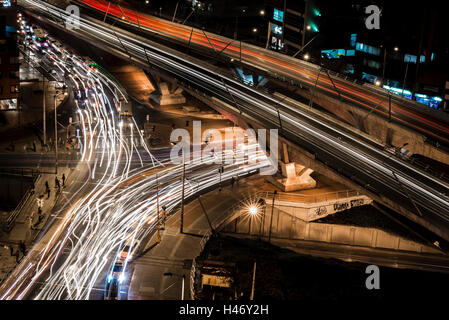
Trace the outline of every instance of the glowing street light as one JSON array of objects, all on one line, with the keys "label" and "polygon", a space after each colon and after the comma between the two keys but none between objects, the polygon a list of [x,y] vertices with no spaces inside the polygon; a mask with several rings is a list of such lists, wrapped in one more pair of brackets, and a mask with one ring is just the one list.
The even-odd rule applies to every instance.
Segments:
[{"label": "glowing street light", "polygon": [[261,16],[264,16],[265,14],[265,10],[260,10],[260,12],[259,12]]},{"label": "glowing street light", "polygon": [[376,86],[380,86],[381,85],[381,81],[377,80],[375,83]]},{"label": "glowing street light", "polygon": [[254,216],[258,214],[258,207],[254,205],[251,205],[248,210],[251,215]]},{"label": "glowing street light", "polygon": [[309,60],[310,57],[309,54],[306,54],[303,56],[305,60]]}]

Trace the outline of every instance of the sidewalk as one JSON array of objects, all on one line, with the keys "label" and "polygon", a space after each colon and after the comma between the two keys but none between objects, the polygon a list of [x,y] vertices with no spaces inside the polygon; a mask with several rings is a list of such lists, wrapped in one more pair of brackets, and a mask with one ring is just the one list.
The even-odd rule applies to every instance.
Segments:
[{"label": "sidewalk", "polygon": [[[12,247],[14,254],[19,251],[19,243],[23,240],[27,252],[33,247],[36,238],[46,223],[52,213],[54,205],[55,205],[63,192],[64,188],[62,188],[60,193],[56,194],[56,189],[54,188],[55,178],[55,174],[43,174],[35,181],[35,191],[30,197],[17,217],[14,225],[12,229],[9,233],[1,231],[0,234],[0,281],[2,281],[5,277],[17,264],[17,259],[22,259],[24,255],[20,251],[16,260],[16,256],[11,256],[9,248],[3,246]],[[58,177],[62,186],[62,174],[65,174],[66,180],[66,184],[72,170],[69,168],[61,168],[58,168]],[[38,206],[38,200],[41,195],[42,202],[42,215],[39,223]],[[48,181],[50,189],[50,198],[47,199],[47,194],[45,194],[45,181]]]},{"label": "sidewalk", "polygon": [[[9,248],[5,248],[5,246],[9,246],[9,244],[7,244],[1,243],[0,248],[0,282],[1,282],[17,263],[16,257],[15,256],[11,256]],[[18,246],[14,246],[14,253],[18,250]]]},{"label": "sidewalk", "polygon": [[[8,233],[3,233],[0,237],[0,243],[18,244],[20,240],[23,240],[28,247],[32,245],[36,237],[45,224],[52,212],[52,210],[59,198],[64,191],[64,187],[62,187],[62,176],[64,173],[66,180],[66,185],[72,171],[70,168],[62,167],[58,167],[58,175],[57,175],[61,185],[61,192],[57,193],[57,189],[55,189],[55,174],[41,174],[35,183],[35,191],[24,205],[23,208],[17,217],[13,229]],[[47,181],[50,188],[50,197],[47,198],[45,183]],[[42,215],[39,222],[39,216],[38,212],[39,202],[41,202]]]},{"label": "sidewalk", "polygon": [[[166,221],[165,230],[161,231],[161,241],[157,246],[157,231],[151,238],[144,251],[153,246],[146,254],[140,257],[133,263],[134,271],[129,286],[128,299],[133,300],[156,299],[181,299],[181,277],[185,274],[185,299],[190,299],[190,261],[200,254],[200,243],[204,234],[210,230],[206,217],[197,198],[185,206],[184,219],[184,234],[180,234],[180,209]],[[272,185],[264,181],[264,177],[258,176],[243,179],[232,186],[223,187],[221,192],[217,189],[200,197],[214,228],[230,208],[248,195],[257,191],[275,189]],[[162,275],[168,271],[176,275],[170,278]]]}]

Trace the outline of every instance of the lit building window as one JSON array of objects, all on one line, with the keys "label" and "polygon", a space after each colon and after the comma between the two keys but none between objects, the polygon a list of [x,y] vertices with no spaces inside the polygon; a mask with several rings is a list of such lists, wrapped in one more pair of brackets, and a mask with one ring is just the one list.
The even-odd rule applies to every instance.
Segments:
[{"label": "lit building window", "polygon": [[370,54],[379,56],[380,54],[380,49],[375,47],[370,46],[362,43],[358,43],[357,41],[356,46],[356,50],[359,51],[364,52]]},{"label": "lit building window", "polygon": [[350,45],[351,47],[355,47],[356,45],[357,34],[351,34],[350,41]]},{"label": "lit building window", "polygon": [[416,63],[417,60],[417,56],[413,55],[405,54],[404,57],[404,62],[409,62]]},{"label": "lit building window", "polygon": [[346,56],[355,56],[355,50],[347,50],[346,52]]}]

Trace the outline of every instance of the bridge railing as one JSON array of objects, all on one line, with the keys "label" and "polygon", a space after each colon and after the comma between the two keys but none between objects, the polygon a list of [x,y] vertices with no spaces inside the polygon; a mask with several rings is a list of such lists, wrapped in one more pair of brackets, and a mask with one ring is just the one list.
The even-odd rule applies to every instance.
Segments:
[{"label": "bridge railing", "polygon": [[255,198],[266,199],[273,199],[273,196],[275,201],[297,202],[304,203],[314,203],[325,202],[335,200],[343,199],[351,197],[359,196],[361,195],[360,191],[356,190],[344,190],[342,191],[338,191],[316,194],[312,194],[288,193],[282,192],[275,194],[270,191],[263,192],[259,192],[254,195]]},{"label": "bridge railing", "polygon": [[30,177],[35,178],[41,174],[43,170],[40,170],[32,168],[0,168],[0,175],[5,175],[12,176],[10,175],[25,177]]},{"label": "bridge railing", "polygon": [[17,206],[9,215],[5,220],[4,224],[2,227],[5,232],[10,232],[13,227],[18,216],[23,209],[25,205],[33,194],[34,194],[34,189],[30,188],[24,195]]}]

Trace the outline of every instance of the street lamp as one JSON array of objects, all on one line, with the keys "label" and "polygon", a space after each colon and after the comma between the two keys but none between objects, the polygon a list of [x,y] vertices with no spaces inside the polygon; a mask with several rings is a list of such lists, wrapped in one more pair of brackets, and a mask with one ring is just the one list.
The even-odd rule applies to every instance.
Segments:
[{"label": "street lamp", "polygon": [[185,275],[174,274],[170,272],[167,272],[162,275],[171,277],[174,276],[182,277],[182,283],[181,300],[184,300],[185,282]]},{"label": "street lamp", "polygon": [[56,92],[56,94],[54,96],[54,120],[55,140],[55,174],[59,173],[58,172],[58,143],[57,124],[57,99],[61,94],[63,97],[67,96],[67,91],[63,92]]},{"label": "street lamp", "polygon": [[254,205],[251,205],[248,210],[251,215],[254,216],[258,214],[258,207]]},{"label": "street lamp", "polygon": [[305,60],[309,60],[310,57],[309,54],[306,54],[303,56]]},{"label": "street lamp", "polygon": [[[384,59],[383,64],[382,79],[382,83],[384,83],[385,73],[386,64],[387,50],[385,45],[384,47]],[[398,52],[400,47],[396,46],[392,49],[396,52]]]}]

